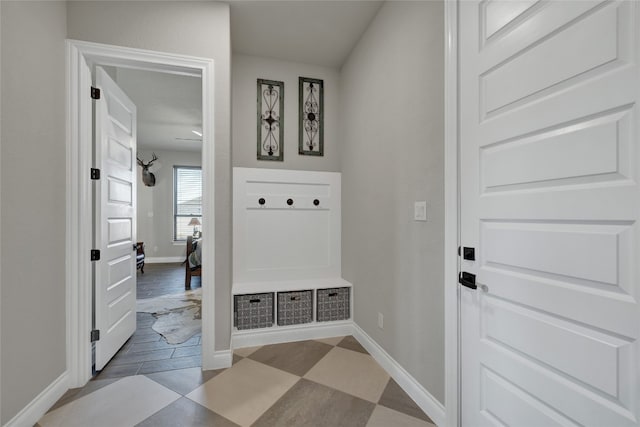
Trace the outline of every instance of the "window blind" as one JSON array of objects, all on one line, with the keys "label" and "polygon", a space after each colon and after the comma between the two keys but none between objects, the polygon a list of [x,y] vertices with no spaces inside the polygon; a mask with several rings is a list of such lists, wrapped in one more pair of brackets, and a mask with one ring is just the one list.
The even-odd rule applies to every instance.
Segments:
[{"label": "window blind", "polygon": [[[174,240],[186,240],[187,236],[193,234],[194,227],[188,225],[192,218],[197,218],[202,224],[202,172],[200,167],[174,166]],[[201,226],[197,226],[197,230],[201,230]]]}]

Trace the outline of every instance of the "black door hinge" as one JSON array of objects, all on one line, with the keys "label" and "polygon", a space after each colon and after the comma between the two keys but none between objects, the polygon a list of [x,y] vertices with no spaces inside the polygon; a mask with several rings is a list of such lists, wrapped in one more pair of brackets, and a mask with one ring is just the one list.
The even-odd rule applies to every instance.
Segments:
[{"label": "black door hinge", "polygon": [[96,100],[100,99],[101,95],[101,92],[99,88],[91,87],[91,98],[95,100]]},{"label": "black door hinge", "polygon": [[476,260],[475,255],[475,248],[469,247],[463,247],[463,259],[467,260],[474,261]]},{"label": "black door hinge", "polygon": [[468,260],[475,261],[475,248],[465,247],[458,246],[458,256],[463,256],[463,259]]},{"label": "black door hinge", "polygon": [[100,340],[100,330],[92,330],[90,334],[90,338],[92,343],[97,341]]},{"label": "black door hinge", "polygon": [[95,168],[91,168],[91,175],[90,175],[92,180],[99,180],[100,178],[100,169]]},{"label": "black door hinge", "polygon": [[476,280],[476,278],[475,274],[473,274],[466,272],[460,272],[459,275],[459,281],[458,279],[459,284],[471,289],[477,289]]},{"label": "black door hinge", "polygon": [[100,260],[100,250],[94,249],[92,249],[91,252],[91,261],[95,261]]}]

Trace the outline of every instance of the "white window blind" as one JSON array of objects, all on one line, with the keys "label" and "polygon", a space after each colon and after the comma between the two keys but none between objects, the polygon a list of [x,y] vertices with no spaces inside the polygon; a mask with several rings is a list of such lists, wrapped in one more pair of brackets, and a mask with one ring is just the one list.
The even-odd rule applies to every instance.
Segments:
[{"label": "white window blind", "polygon": [[[193,235],[194,227],[188,225],[192,218],[197,218],[202,225],[202,173],[200,167],[174,166],[174,240],[186,240],[188,235]],[[196,230],[201,231],[201,224]]]}]

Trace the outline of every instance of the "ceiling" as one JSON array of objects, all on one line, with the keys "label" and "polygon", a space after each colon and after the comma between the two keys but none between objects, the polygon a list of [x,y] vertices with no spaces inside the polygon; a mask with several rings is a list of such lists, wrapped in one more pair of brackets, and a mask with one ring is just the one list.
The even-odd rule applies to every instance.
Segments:
[{"label": "ceiling", "polygon": [[[382,1],[327,1],[309,0],[287,1],[254,1],[232,0],[230,4],[231,12],[231,36],[233,52],[274,58],[289,61],[339,68],[344,62],[382,5]],[[124,68],[107,70],[137,107],[138,121],[138,148],[145,150],[202,151],[202,139],[191,131],[202,131],[201,78]]]},{"label": "ceiling", "polygon": [[337,68],[340,68],[382,5],[382,1],[322,1],[314,0],[292,1],[232,1],[230,2],[231,24],[232,52]]},{"label": "ceiling", "polygon": [[202,138],[191,131],[202,131],[202,102],[201,81],[200,77],[196,77],[122,68],[118,68],[115,73],[115,80],[137,107],[137,136],[139,149],[187,151],[202,151]]}]

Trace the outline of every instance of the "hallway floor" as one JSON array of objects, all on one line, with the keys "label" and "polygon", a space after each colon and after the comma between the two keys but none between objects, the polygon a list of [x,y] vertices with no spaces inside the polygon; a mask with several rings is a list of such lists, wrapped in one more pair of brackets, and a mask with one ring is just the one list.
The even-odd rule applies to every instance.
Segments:
[{"label": "hallway floor", "polygon": [[70,390],[40,421],[38,426],[90,426],[94,427],[161,426],[302,426],[433,427],[432,422],[373,359],[352,336],[239,349],[235,351],[232,368],[203,372],[198,367],[115,378],[95,379],[82,389]]}]

